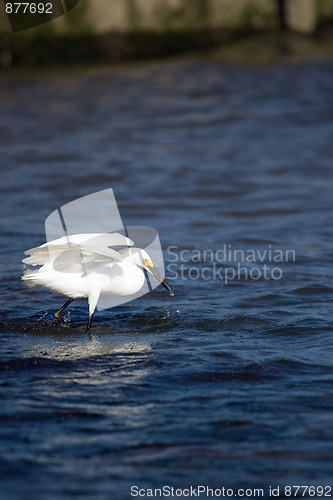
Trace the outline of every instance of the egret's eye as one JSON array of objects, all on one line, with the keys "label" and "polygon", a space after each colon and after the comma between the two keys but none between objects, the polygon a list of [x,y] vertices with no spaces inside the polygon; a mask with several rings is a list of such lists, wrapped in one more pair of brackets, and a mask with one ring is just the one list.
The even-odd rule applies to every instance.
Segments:
[{"label": "egret's eye", "polygon": [[143,264],[146,266],[154,267],[150,260],[145,258],[143,260]]}]

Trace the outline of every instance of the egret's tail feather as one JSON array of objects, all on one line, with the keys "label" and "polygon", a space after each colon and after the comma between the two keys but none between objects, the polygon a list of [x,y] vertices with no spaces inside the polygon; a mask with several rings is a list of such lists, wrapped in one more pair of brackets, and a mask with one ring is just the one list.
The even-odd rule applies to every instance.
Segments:
[{"label": "egret's tail feather", "polygon": [[27,286],[29,287],[33,287],[38,285],[39,284],[37,279],[38,273],[38,271],[33,271],[29,269],[27,269],[23,272],[25,273],[22,275],[21,279],[25,281]]}]

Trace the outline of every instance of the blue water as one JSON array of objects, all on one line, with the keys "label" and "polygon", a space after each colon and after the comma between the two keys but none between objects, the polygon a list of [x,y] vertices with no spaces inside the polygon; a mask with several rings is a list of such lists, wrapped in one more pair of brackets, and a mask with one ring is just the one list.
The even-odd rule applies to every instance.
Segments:
[{"label": "blue water", "polygon": [[[326,61],[256,68],[229,67],[216,62],[191,59],[129,66],[2,75],[0,83],[1,211],[0,413],[1,431],[1,494],[5,500],[129,499],[132,484],[142,488],[208,486],[212,488],[263,488],[267,499],[270,485],[332,485],[333,454],[332,213],[333,63]],[[53,210],[77,198],[112,186],[124,224],[152,226],[158,231],[164,251],[166,268],[176,296],[170,298],[163,288],[118,308],[95,312],[92,333],[86,333],[87,301],[74,301],[65,314],[66,325],[58,325],[52,316],[66,299],[44,289],[27,289],[21,281],[23,251],[45,242],[44,221]],[[225,244],[228,250],[294,252],[295,259],[279,262],[245,262],[240,275],[225,282],[225,268],[236,270],[239,261],[216,262]],[[262,265],[281,270],[263,277]],[[204,257],[203,250],[212,250],[213,260]],[[222,274],[212,274],[214,264]]]}]

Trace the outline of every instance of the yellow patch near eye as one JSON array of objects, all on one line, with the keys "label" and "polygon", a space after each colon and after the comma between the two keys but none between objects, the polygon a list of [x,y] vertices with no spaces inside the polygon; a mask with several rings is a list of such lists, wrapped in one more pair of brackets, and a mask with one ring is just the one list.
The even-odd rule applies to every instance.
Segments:
[{"label": "yellow patch near eye", "polygon": [[153,266],[152,262],[145,258],[144,260],[143,258],[143,264],[146,266],[154,267],[154,264]]}]

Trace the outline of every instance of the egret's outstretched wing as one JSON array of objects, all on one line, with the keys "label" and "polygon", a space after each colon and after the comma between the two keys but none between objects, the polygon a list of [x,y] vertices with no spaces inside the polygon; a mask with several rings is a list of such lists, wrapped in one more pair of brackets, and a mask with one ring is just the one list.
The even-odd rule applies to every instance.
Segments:
[{"label": "egret's outstretched wing", "polygon": [[24,259],[22,262],[29,265],[41,265],[60,260],[65,266],[65,262],[72,263],[82,264],[82,262],[102,261],[104,262],[109,258],[111,263],[113,261],[121,260],[121,255],[115,250],[108,247],[113,246],[130,246],[134,245],[133,241],[126,237],[118,233],[114,233],[110,234],[106,233],[92,233],[88,234],[82,234],[65,236],[53,241],[44,244],[38,247],[27,250],[25,254],[31,256]]},{"label": "egret's outstretched wing", "polygon": [[69,236],[70,241],[74,243],[80,244],[84,246],[101,247],[128,246],[133,246],[134,242],[129,238],[119,233],[104,233],[96,234],[92,233],[90,234],[81,234]]},{"label": "egret's outstretched wing", "polygon": [[72,273],[78,273],[82,275],[86,272],[82,261],[81,249],[79,245],[73,245],[66,246],[62,251],[55,252],[51,250],[49,254],[49,259],[48,263],[51,264],[54,270],[59,272]]},{"label": "egret's outstretched wing", "polygon": [[[52,242],[42,245],[39,247],[30,249],[26,252],[31,256],[23,259],[22,263],[34,266],[51,266],[56,271],[64,273],[75,273],[83,275],[104,266],[112,264],[123,259],[123,256],[115,250],[106,246],[91,245],[91,239],[83,244],[67,243],[57,241],[56,243]],[[95,239],[94,243],[101,240]]]},{"label": "egret's outstretched wing", "polygon": [[80,247],[80,251],[82,259],[82,262],[103,262],[105,263],[110,262],[119,261],[123,259],[122,255],[117,251],[111,248],[99,246],[95,246],[77,245]]},{"label": "egret's outstretched wing", "polygon": [[71,249],[77,248],[79,245],[62,244],[60,245],[44,244],[39,247],[36,247],[25,251],[25,254],[30,256],[22,260],[23,263],[30,265],[42,265],[46,264],[55,259],[58,255]]},{"label": "egret's outstretched wing", "polygon": [[[54,246],[57,245],[61,245],[71,243],[87,246],[109,247],[120,246],[132,246],[134,245],[133,241],[129,238],[119,233],[87,233],[83,234],[79,234],[67,235],[57,239],[44,244],[40,248],[44,246],[50,245]],[[30,253],[31,251],[30,249],[25,253]]]},{"label": "egret's outstretched wing", "polygon": [[81,263],[85,261],[96,261],[100,260],[112,262],[122,260],[122,255],[112,248],[105,247],[77,245],[73,243],[66,245],[51,245],[34,248],[24,253],[30,253],[30,257],[22,260],[23,263],[34,266],[41,266],[53,262],[62,263],[62,266],[69,265],[72,263]]}]

